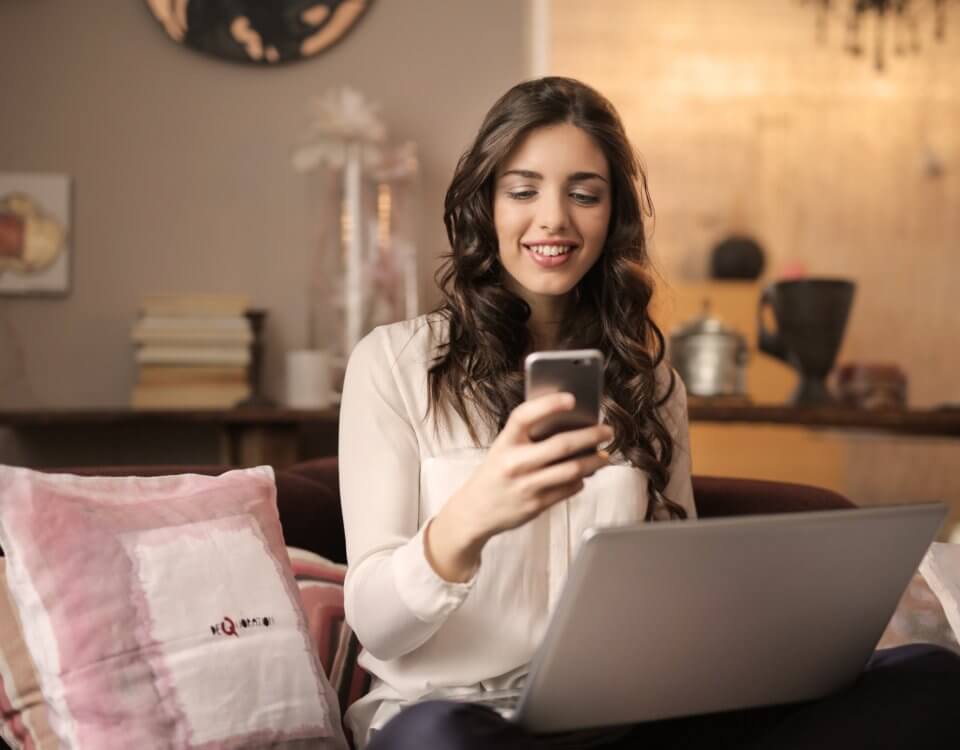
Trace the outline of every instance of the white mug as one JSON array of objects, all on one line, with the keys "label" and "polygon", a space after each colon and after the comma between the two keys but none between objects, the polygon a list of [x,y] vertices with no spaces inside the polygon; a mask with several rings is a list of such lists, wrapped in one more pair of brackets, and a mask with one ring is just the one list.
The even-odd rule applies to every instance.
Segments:
[{"label": "white mug", "polygon": [[328,352],[321,350],[293,350],[286,353],[286,405],[291,408],[308,409],[322,409],[330,406],[334,403],[331,378],[331,358]]}]

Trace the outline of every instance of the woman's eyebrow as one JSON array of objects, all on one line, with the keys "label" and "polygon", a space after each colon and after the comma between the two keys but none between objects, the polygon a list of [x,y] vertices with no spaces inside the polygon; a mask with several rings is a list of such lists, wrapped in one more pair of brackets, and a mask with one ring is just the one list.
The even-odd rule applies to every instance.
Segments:
[{"label": "woman's eyebrow", "polygon": [[528,179],[535,179],[542,180],[543,176],[539,173],[534,171],[521,169],[511,169],[513,170],[508,170],[501,174],[501,178],[513,175],[522,177]]},{"label": "woman's eyebrow", "polygon": [[[522,169],[510,169],[501,174],[501,178],[509,176],[517,176],[529,179],[543,180],[543,175],[535,171]],[[593,179],[597,179],[607,183],[609,181],[600,174],[593,172],[581,171],[571,174],[568,178],[568,182],[579,182]]]},{"label": "woman's eyebrow", "polygon": [[576,172],[569,176],[568,181],[571,182],[578,182],[593,179],[597,179],[606,183],[608,180],[600,174],[592,172]]}]

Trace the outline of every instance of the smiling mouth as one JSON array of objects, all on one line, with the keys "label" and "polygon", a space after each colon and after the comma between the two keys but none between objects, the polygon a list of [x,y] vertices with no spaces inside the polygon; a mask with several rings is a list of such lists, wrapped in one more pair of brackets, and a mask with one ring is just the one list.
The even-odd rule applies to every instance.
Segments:
[{"label": "smiling mouth", "polygon": [[537,255],[544,257],[555,257],[565,255],[577,249],[578,246],[562,244],[560,245],[524,245],[525,249]]}]

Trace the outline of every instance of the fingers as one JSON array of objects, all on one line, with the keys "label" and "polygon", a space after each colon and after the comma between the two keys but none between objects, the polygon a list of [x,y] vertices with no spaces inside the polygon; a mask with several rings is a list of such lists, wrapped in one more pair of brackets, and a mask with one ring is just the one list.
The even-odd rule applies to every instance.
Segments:
[{"label": "fingers", "polygon": [[517,406],[511,413],[505,426],[502,434],[506,433],[513,442],[527,440],[530,428],[539,421],[553,414],[571,410],[575,405],[575,397],[569,393],[554,393],[526,401]]},{"label": "fingers", "polygon": [[595,451],[599,445],[613,439],[613,430],[607,425],[602,424],[585,428],[559,433],[543,441],[527,446],[517,446],[511,449],[511,455],[507,457],[509,475],[516,477],[561,461],[566,458],[582,453]]},{"label": "fingers", "polygon": [[588,455],[572,459],[551,465],[530,474],[525,481],[525,490],[533,494],[538,494],[557,486],[580,480],[593,474],[601,468],[609,464],[609,455],[604,452],[597,451]]}]

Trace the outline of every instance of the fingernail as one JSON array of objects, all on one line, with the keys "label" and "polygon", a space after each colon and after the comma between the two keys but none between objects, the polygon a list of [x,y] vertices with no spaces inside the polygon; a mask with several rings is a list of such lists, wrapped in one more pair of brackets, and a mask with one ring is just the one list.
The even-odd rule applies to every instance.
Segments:
[{"label": "fingernail", "polygon": [[609,462],[610,458],[610,454],[605,450],[602,450],[602,449],[597,451],[598,454],[604,461]]}]

